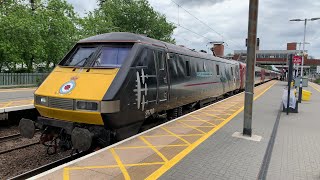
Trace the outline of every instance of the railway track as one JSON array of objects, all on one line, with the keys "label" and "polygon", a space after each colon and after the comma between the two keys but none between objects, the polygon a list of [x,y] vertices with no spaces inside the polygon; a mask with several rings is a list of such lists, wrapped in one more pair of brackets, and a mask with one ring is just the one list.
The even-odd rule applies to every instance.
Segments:
[{"label": "railway track", "polygon": [[67,157],[53,162],[42,166],[24,173],[14,177],[8,179],[13,180],[26,179],[34,176],[51,169],[64,164],[81,157],[86,155],[90,153],[88,152],[79,152],[79,153],[72,155],[71,155]]},{"label": "railway track", "polygon": [[[0,150],[0,155],[3,154],[11,152],[16,150],[23,149],[34,145],[41,144],[38,142],[32,142],[30,143],[24,144],[16,147],[3,150]],[[6,136],[0,137],[0,144],[3,143],[14,140],[21,138],[23,137],[19,134],[21,133],[17,133],[15,134],[14,134]],[[41,132],[37,132],[37,134],[39,133]]]},{"label": "railway track", "polygon": [[20,133],[16,133],[16,134],[6,136],[0,137],[0,143],[1,143],[11,140],[16,139],[20,137],[21,137]]}]

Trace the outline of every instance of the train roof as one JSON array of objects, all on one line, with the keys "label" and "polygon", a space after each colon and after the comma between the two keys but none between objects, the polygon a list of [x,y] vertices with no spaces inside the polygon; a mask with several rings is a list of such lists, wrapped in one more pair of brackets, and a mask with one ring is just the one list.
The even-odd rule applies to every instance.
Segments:
[{"label": "train roof", "polygon": [[206,53],[200,52],[195,51],[187,48],[158,40],[150,38],[144,35],[137,34],[125,32],[113,32],[111,33],[107,33],[94,36],[83,39],[78,42],[79,43],[85,43],[106,42],[134,42],[150,44],[161,47],[166,48],[170,51],[168,52],[174,52],[180,54],[191,56],[198,57],[205,59],[213,60],[228,63],[237,63],[237,61],[220,58]]}]

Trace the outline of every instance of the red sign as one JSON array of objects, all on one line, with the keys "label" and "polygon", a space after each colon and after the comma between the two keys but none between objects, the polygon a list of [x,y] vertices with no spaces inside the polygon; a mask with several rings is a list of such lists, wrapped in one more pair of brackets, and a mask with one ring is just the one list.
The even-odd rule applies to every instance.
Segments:
[{"label": "red sign", "polygon": [[293,63],[296,64],[301,64],[302,62],[302,56],[294,56],[293,59]]}]

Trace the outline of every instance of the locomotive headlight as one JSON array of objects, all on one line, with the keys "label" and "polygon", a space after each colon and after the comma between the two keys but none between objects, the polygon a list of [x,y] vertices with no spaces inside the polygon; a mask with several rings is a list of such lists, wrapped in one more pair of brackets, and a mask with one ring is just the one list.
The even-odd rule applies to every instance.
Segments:
[{"label": "locomotive headlight", "polygon": [[98,109],[98,104],[97,102],[83,101],[77,101],[76,103],[76,107],[78,110],[82,110],[97,111]]},{"label": "locomotive headlight", "polygon": [[45,97],[41,97],[40,100],[40,102],[44,104],[47,103],[47,98]]},{"label": "locomotive headlight", "polygon": [[39,105],[46,106],[48,106],[48,97],[42,96],[35,96],[35,103]]}]

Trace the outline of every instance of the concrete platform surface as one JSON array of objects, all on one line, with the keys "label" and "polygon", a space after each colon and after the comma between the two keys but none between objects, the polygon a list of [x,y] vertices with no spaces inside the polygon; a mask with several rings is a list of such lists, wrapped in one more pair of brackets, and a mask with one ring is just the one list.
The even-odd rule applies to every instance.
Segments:
[{"label": "concrete platform surface", "polygon": [[37,89],[35,88],[16,88],[12,89],[0,89],[0,113],[15,111],[19,110],[30,109],[34,108],[33,103],[34,95],[34,91]]},{"label": "concrete platform surface", "polygon": [[[265,125],[270,127],[261,127],[259,134],[263,136],[262,142],[249,141],[232,137],[232,133],[240,129],[241,125],[234,127],[230,133],[226,133],[226,126],[232,126],[234,117],[241,118],[241,113],[244,108],[244,93],[232,97],[171,121],[162,125],[108,147],[36,176],[30,179],[154,179],[158,178],[164,174],[163,179],[171,178],[176,179],[205,177],[204,176],[212,171],[212,165],[204,162],[207,160],[211,163],[219,159],[216,163],[215,167],[219,166],[228,169],[227,162],[245,157],[238,153],[246,149],[245,155],[249,155],[250,151],[260,157],[259,150],[262,152],[265,147],[258,147],[257,144],[267,144],[267,136],[270,134],[274,120],[280,105],[279,99],[273,98],[282,87],[275,81],[271,81],[255,88],[255,99],[261,96],[260,104],[263,103],[268,110],[263,114],[265,121]],[[239,152],[230,157],[223,158],[229,151]],[[222,134],[224,138],[215,138],[216,134]],[[246,147],[245,144],[251,144],[252,149]],[[234,164],[239,165],[245,162],[238,161]],[[243,144],[241,147],[236,146],[236,143]],[[216,174],[212,174],[208,177],[214,178]],[[203,152],[205,146],[209,147]],[[218,152],[214,147],[218,147],[219,144]]]},{"label": "concrete platform surface", "polygon": [[320,180],[320,86],[313,83],[309,83],[309,87],[304,89],[312,92],[311,101],[303,101],[299,106],[299,114],[294,113],[287,115],[283,113],[281,116],[279,124],[278,132],[276,137],[268,172],[267,175],[267,179],[273,180],[292,179],[304,179],[311,180],[309,179]]}]

